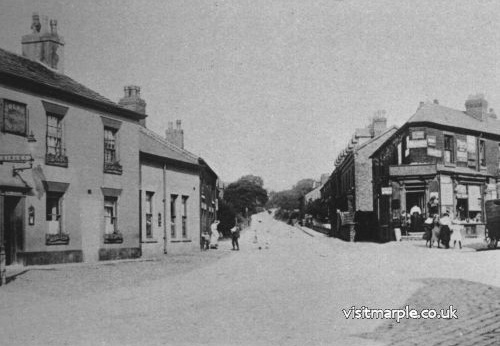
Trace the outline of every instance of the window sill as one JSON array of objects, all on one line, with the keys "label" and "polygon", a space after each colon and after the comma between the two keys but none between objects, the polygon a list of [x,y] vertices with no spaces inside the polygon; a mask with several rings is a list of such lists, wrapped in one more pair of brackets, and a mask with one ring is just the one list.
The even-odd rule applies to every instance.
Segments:
[{"label": "window sill", "polygon": [[123,243],[123,236],[121,233],[117,232],[116,233],[106,234],[104,234],[104,243],[107,244],[119,244]]},{"label": "window sill", "polygon": [[156,239],[150,238],[152,239],[146,239],[141,241],[141,243],[158,243],[158,240]]},{"label": "window sill", "polygon": [[119,175],[122,175],[123,171],[123,170],[122,166],[118,163],[104,163],[104,173]]},{"label": "window sill", "polygon": [[67,156],[61,155],[46,154],[45,159],[45,164],[48,165],[63,167],[67,168],[68,166],[68,160]]},{"label": "window sill", "polygon": [[46,234],[46,244],[47,246],[54,245],[68,245],[69,243],[69,234],[61,233],[59,234]]},{"label": "window sill", "polygon": [[457,167],[456,163],[446,163],[445,161],[444,166],[447,167]]},{"label": "window sill", "polygon": [[190,239],[185,239],[183,240],[171,240],[171,243],[185,243],[192,242],[192,240]]}]

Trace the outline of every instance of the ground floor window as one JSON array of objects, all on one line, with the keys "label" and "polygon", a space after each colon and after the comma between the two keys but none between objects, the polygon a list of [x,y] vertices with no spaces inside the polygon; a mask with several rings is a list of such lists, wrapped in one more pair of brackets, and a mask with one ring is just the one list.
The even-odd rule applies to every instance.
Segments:
[{"label": "ground floor window", "polygon": [[177,234],[176,225],[176,209],[177,195],[171,195],[170,202],[170,214],[171,234],[171,238],[176,238],[176,232]]},{"label": "ground floor window", "polygon": [[62,234],[62,227],[61,223],[62,219],[61,214],[62,216],[62,195],[57,193],[53,193],[49,192],[46,198],[46,220],[48,223],[48,234]]},{"label": "ground floor window", "polygon": [[146,212],[145,216],[146,226],[146,238],[152,238],[153,236],[153,229],[152,231],[153,225],[153,200],[154,192],[147,191],[146,194]]},{"label": "ground floor window", "polygon": [[104,199],[104,207],[105,229],[105,234],[111,234],[117,232],[117,197],[110,197],[106,196]]},{"label": "ground floor window", "polygon": [[188,204],[188,196],[182,196],[182,236],[183,238],[187,238],[187,220],[188,212],[187,208]]}]

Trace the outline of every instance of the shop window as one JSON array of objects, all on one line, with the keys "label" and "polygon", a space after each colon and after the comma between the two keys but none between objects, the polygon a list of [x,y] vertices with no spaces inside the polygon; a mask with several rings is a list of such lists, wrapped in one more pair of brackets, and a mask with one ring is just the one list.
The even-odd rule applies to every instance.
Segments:
[{"label": "shop window", "polygon": [[188,206],[187,201],[188,203],[188,196],[182,196],[182,236],[183,238],[187,238],[187,220],[188,212],[187,210]]},{"label": "shop window", "polygon": [[485,167],[486,165],[486,145],[485,140],[479,140],[479,162],[481,167]]},{"label": "shop window", "polygon": [[445,163],[455,163],[455,148],[454,137],[450,135],[444,135],[444,159]]},{"label": "shop window", "polygon": [[178,196],[176,195],[171,195],[170,202],[170,213],[171,233],[171,237],[172,239],[176,238],[176,201]]},{"label": "shop window", "polygon": [[28,115],[27,108],[26,104],[21,103],[5,99],[0,99],[0,104],[3,102],[2,112],[3,110],[2,119],[2,131],[4,132],[22,136],[28,136]]},{"label": "shop window", "polygon": [[152,228],[153,224],[153,219],[152,221],[153,215],[153,199],[154,193],[152,192],[147,191],[146,194],[146,213],[145,217],[146,225],[146,238],[152,238],[153,236]]}]

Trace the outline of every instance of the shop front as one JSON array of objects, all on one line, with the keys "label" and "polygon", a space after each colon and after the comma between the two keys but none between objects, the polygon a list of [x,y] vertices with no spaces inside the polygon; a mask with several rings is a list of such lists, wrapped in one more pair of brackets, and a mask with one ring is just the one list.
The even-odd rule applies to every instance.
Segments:
[{"label": "shop front", "polygon": [[395,228],[400,228],[404,236],[411,232],[423,232],[423,222],[429,217],[436,215],[441,216],[445,213],[449,214],[455,224],[461,225],[465,237],[480,237],[484,235],[485,227],[485,201],[497,198],[496,179],[485,172],[465,172],[465,170],[454,167],[447,167],[439,165],[421,165],[391,166],[389,180],[387,184],[391,191],[390,199],[385,203],[379,202],[381,220],[387,219],[390,228],[391,238]]}]

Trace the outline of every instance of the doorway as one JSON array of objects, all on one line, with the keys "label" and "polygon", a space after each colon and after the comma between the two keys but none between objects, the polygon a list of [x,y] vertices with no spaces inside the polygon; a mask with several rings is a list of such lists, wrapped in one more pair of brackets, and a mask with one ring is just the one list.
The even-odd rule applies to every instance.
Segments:
[{"label": "doorway", "polygon": [[18,253],[23,250],[23,245],[24,241],[23,237],[24,221],[24,198],[17,196],[4,196],[4,208],[3,212],[4,218],[4,241],[6,260],[6,265],[9,265],[18,262]]},{"label": "doorway", "polygon": [[412,207],[417,206],[419,207],[423,214],[425,214],[425,192],[423,191],[407,191],[406,194],[406,211],[409,215]]}]

